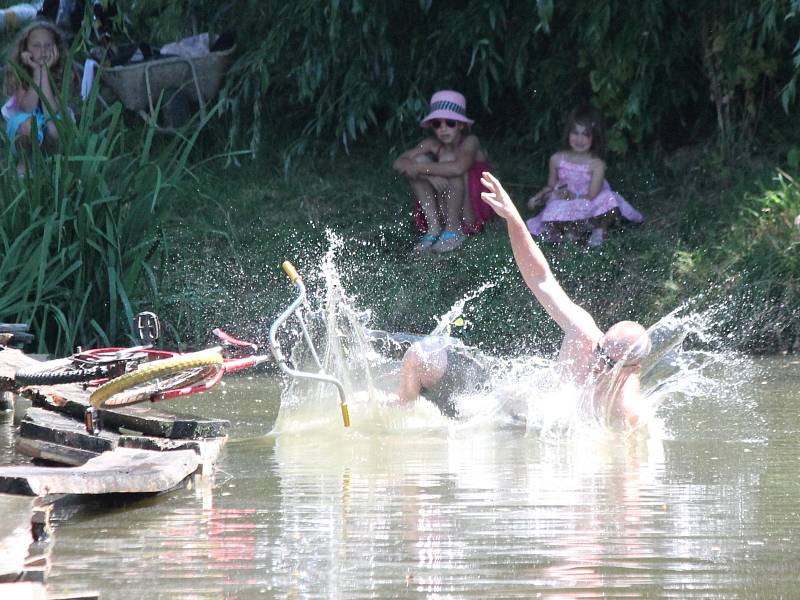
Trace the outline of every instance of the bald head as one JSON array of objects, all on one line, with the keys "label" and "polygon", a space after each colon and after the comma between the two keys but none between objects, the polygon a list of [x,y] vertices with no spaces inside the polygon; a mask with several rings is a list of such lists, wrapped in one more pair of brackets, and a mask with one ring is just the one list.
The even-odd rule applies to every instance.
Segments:
[{"label": "bald head", "polygon": [[600,345],[612,360],[628,363],[638,363],[651,352],[652,344],[646,329],[641,325],[633,321],[621,321],[610,327],[601,340]]}]

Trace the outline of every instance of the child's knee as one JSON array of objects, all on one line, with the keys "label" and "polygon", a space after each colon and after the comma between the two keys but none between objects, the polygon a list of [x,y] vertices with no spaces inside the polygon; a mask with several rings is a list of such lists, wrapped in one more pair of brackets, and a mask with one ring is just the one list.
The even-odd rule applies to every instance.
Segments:
[{"label": "child's knee", "polygon": [[30,138],[31,132],[31,123],[32,119],[28,119],[20,124],[17,129],[15,134],[16,138],[14,139],[26,138]]},{"label": "child's knee", "polygon": [[429,164],[435,162],[434,157],[429,153],[424,153],[416,155],[413,159],[416,164]]}]

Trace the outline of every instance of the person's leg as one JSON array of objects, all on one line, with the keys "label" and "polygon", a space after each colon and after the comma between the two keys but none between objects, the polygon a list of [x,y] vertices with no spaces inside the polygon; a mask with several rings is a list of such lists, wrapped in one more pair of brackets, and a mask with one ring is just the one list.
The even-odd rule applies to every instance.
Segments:
[{"label": "person's leg", "polygon": [[469,183],[469,171],[461,177],[461,185],[463,186],[461,218],[463,222],[467,227],[467,231],[472,231],[475,227],[476,217],[470,196]]},{"label": "person's leg", "polygon": [[[420,177],[418,178],[409,178],[409,183],[412,189],[413,194],[420,205],[428,225],[428,232],[437,238],[441,231],[441,226],[438,205],[437,195],[433,187],[425,178]],[[415,162],[419,164],[425,164],[434,162],[432,157],[423,154],[415,157]]]},{"label": "person's leg", "polygon": [[58,147],[58,131],[56,125],[52,120],[48,120],[45,125],[44,148],[46,152],[53,153],[57,151]]},{"label": "person's leg", "polygon": [[14,140],[15,150],[18,159],[17,166],[17,171],[18,175],[23,176],[27,170],[27,161],[32,150],[31,137],[31,117],[23,122],[16,128]]},{"label": "person's leg", "polygon": [[422,388],[429,388],[435,386],[445,374],[447,367],[447,351],[445,347],[439,347],[427,349],[420,343],[415,343],[408,349],[403,358],[400,373],[400,386],[398,392],[399,400],[404,403],[416,400],[420,394]]},{"label": "person's leg", "polygon": [[619,218],[619,210],[615,208],[590,220],[592,230],[587,244],[592,247],[597,247],[602,245],[606,241],[608,228],[614,224]]},{"label": "person's leg", "polygon": [[456,249],[462,245],[464,237],[462,233],[461,224],[464,203],[468,201],[466,180],[464,176],[448,178],[449,188],[442,196],[445,214],[445,230],[431,249],[435,252],[447,252]]}]

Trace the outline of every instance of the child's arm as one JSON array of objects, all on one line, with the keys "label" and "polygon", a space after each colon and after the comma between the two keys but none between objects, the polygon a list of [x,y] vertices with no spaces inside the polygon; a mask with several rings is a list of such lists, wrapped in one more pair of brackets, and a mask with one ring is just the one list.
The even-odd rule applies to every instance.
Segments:
[{"label": "child's arm", "polygon": [[535,210],[545,195],[551,193],[556,187],[558,180],[558,170],[559,155],[557,153],[552,155],[549,161],[548,181],[545,187],[544,187],[527,201],[527,205],[530,210]]},{"label": "child's arm", "polygon": [[35,84],[28,88],[21,87],[17,92],[17,98],[20,108],[26,112],[32,112],[43,99],[43,110],[51,109],[56,113],[60,112],[60,104],[57,97],[53,91],[49,75],[49,69],[58,62],[58,49],[54,48],[53,53],[43,64],[37,63],[26,50],[21,55],[22,62],[32,70],[31,78]]},{"label": "child's arm", "polygon": [[463,141],[458,149],[454,160],[445,161],[423,164],[416,164],[412,172],[415,177],[421,175],[425,176],[454,177],[462,175],[470,169],[480,148],[480,144],[478,138],[474,135],[469,135]]},{"label": "child's arm", "polygon": [[415,160],[417,156],[430,153],[435,153],[436,149],[436,142],[431,138],[427,138],[412,148],[402,153],[393,163],[393,169],[399,173],[409,176],[416,176],[416,172],[412,175],[410,171],[414,166],[418,164]]},{"label": "child's arm", "polygon": [[594,159],[592,162],[592,176],[586,200],[592,201],[600,192],[602,188],[605,175],[606,166],[604,161],[600,159]]}]

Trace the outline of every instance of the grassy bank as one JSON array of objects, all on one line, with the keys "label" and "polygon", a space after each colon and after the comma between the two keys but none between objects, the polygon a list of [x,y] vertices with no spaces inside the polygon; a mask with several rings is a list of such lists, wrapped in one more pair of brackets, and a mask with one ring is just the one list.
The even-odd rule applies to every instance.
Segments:
[{"label": "grassy bank", "polygon": [[[235,169],[208,164],[175,200],[166,229],[167,246],[160,272],[162,283],[161,296],[150,300],[166,319],[173,339],[187,345],[203,345],[212,326],[222,324],[240,335],[263,338],[267,326],[291,295],[278,265],[291,258],[305,274],[312,292],[322,289],[317,267],[330,244],[328,230],[344,240],[336,258],[345,286],[359,307],[373,310],[372,326],[397,331],[427,332],[456,301],[490,281],[494,285],[466,304],[461,336],[468,343],[504,353],[554,349],[559,333],[535,303],[515,269],[502,222],[491,223],[483,235],[470,238],[461,250],[444,256],[415,257],[411,251],[416,235],[411,226],[411,202],[406,186],[391,173],[390,162],[398,150],[377,144],[336,159],[295,164],[290,178],[284,177],[281,155],[277,150]],[[800,265],[797,257],[798,231],[791,221],[800,211],[800,189],[790,180],[778,177],[773,158],[743,160],[736,169],[723,169],[701,148],[637,163],[612,164],[608,175],[613,186],[648,217],[645,224],[616,231],[599,252],[577,244],[543,245],[564,288],[605,326],[624,318],[650,323],[686,301],[699,308],[716,307],[720,335],[732,334],[735,347],[756,352],[798,350],[800,335]],[[519,204],[543,183],[546,153],[524,155],[509,145],[492,145],[494,168]]]}]

